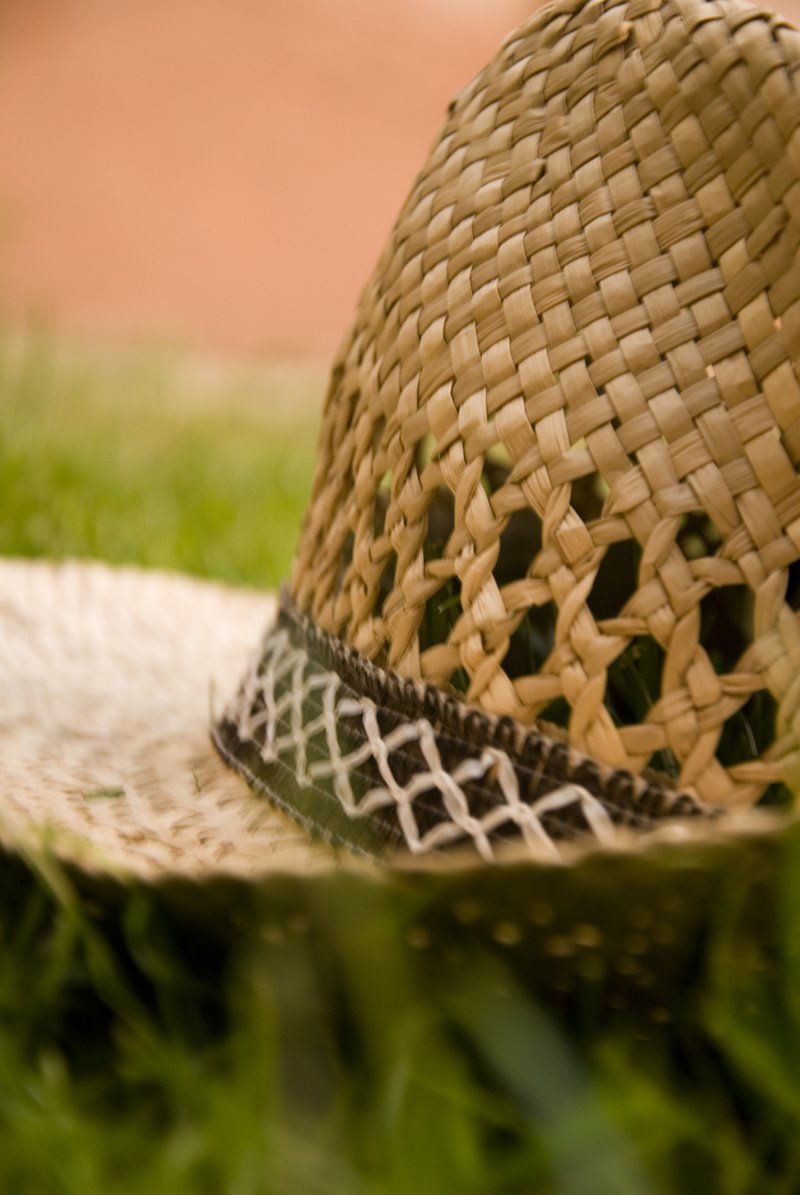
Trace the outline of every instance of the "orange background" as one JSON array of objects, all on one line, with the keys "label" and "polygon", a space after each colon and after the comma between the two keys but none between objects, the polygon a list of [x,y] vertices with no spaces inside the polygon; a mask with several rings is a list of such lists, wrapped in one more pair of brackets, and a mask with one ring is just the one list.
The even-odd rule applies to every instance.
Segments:
[{"label": "orange background", "polygon": [[35,319],[62,331],[128,340],[135,337],[234,352],[327,356],[335,347],[397,211],[437,131],[450,96],[486,62],[502,39],[535,5],[525,0],[237,0],[1,0],[0,5],[0,320],[7,324]]},{"label": "orange background", "polygon": [[[34,319],[58,331],[121,340],[142,339],[227,352],[328,358],[346,329],[354,303],[443,117],[448,100],[487,61],[508,31],[538,7],[535,0],[0,0],[0,322],[14,325]],[[800,22],[800,0],[782,0],[781,11]]]}]

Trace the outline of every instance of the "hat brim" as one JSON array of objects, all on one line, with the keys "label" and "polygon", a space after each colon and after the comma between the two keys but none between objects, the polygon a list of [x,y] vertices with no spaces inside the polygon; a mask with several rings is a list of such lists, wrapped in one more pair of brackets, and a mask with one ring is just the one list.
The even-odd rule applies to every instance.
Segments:
[{"label": "hat brim", "polygon": [[275,614],[275,597],[160,572],[74,562],[62,563],[0,561],[0,841],[8,849],[46,849],[86,869],[154,879],[166,875],[205,876],[211,873],[252,876],[278,871],[313,873],[339,865],[332,849],[311,843],[306,833],[225,766],[211,744],[209,729],[213,713],[233,692],[248,656]]},{"label": "hat brim", "polygon": [[[212,743],[209,726],[237,687],[248,659],[276,617],[275,597],[167,573],[78,562],[57,563],[7,560],[0,562],[0,843],[8,850],[47,850],[87,870],[153,880],[170,876],[202,879],[214,874],[258,878],[273,874],[316,875],[344,868],[373,871],[376,865],[318,840],[223,763]],[[671,825],[642,837],[622,832],[609,850],[629,849],[772,831],[785,820],[747,814],[708,825]],[[403,867],[476,866],[475,856],[453,850],[427,860],[397,859]],[[587,853],[580,845],[564,845],[561,862],[576,862]],[[520,862],[522,851],[511,843],[500,862]]]}]

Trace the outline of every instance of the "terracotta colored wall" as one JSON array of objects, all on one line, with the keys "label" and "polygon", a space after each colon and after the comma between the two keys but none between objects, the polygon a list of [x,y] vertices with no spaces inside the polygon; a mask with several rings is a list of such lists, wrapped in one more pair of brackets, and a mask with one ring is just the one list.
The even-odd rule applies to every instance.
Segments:
[{"label": "terracotta colored wall", "polygon": [[353,304],[454,91],[480,68],[508,30],[534,8],[534,0],[401,0],[157,0],[3,0],[0,10],[0,320],[43,316],[61,329],[126,337],[142,333],[220,349],[328,355],[345,329]]}]

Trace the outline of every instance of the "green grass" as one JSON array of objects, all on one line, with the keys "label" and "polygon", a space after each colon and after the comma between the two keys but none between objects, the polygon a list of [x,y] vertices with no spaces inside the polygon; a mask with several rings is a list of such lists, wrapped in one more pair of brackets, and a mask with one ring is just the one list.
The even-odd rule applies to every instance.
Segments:
[{"label": "green grass", "polygon": [[[577,870],[537,868],[475,876],[408,877],[380,883],[349,878],[120,886],[66,871],[50,858],[0,859],[0,1191],[37,1195],[307,1195],[531,1195],[693,1195],[797,1192],[800,1178],[800,833],[783,838],[624,859],[598,858]],[[85,357],[60,347],[6,342],[0,346],[1,549],[5,554],[94,555],[270,586],[286,574],[310,479],[316,381],[285,373],[211,377],[164,360]]]},{"label": "green grass", "polygon": [[167,357],[83,354],[35,339],[18,341],[0,339],[0,443],[2,447],[0,553],[31,556],[92,556],[111,561],[181,569],[198,575],[274,587],[288,571],[309,487],[324,377],[310,370],[239,371],[229,377],[221,370],[182,367]]}]

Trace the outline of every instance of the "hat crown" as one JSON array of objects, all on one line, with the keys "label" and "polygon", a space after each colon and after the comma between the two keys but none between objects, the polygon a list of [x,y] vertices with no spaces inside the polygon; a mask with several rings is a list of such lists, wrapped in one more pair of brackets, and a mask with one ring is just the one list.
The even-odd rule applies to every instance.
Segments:
[{"label": "hat crown", "polygon": [[752,801],[783,780],[800,698],[792,654],[800,650],[800,480],[800,390],[794,365],[800,344],[799,34],[778,18],[737,2],[593,2],[550,5],[511,36],[488,67],[453,100],[442,131],[395,225],[334,366],[324,414],[316,476],[292,577],[292,599],[314,622],[384,668],[458,692],[488,713],[564,725],[573,745],[604,764],[638,771],[650,764],[713,803]]}]

